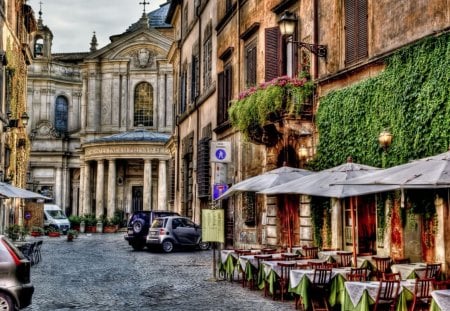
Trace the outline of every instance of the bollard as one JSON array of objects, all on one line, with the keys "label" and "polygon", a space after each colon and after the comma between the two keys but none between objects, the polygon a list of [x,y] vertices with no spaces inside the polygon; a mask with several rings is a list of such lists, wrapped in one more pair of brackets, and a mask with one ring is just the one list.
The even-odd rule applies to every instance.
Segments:
[{"label": "bollard", "polygon": [[80,222],[80,233],[85,233],[85,221],[84,220]]}]

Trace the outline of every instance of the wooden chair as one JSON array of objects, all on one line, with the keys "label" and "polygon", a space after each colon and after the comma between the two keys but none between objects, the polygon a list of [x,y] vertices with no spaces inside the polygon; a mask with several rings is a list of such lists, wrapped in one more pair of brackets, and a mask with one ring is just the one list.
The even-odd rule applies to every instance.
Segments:
[{"label": "wooden chair", "polygon": [[390,271],[391,258],[389,257],[381,257],[373,256],[372,258],[375,262],[376,272],[375,270],[375,275],[377,279],[377,280],[381,280],[383,275],[383,273],[389,273]]},{"label": "wooden chair", "polygon": [[[295,262],[285,263],[281,262],[277,264],[281,269],[281,271],[279,280],[279,284],[281,301],[284,301],[285,296],[288,294],[289,282],[290,271],[296,267],[296,263]],[[273,299],[275,299],[275,294],[274,292]]]},{"label": "wooden chair", "polygon": [[[366,268],[351,268],[350,272],[346,276],[353,275],[362,276],[362,280],[360,281],[367,281],[368,279],[369,274],[369,270]],[[352,276],[349,278],[353,278]],[[354,277],[355,278],[359,278],[358,277]],[[349,280],[351,279],[346,279]]]},{"label": "wooden chair", "polygon": [[430,307],[432,296],[431,298],[431,294],[434,278],[427,278],[423,279],[416,279],[413,302],[410,309],[412,311],[424,311],[424,310],[428,311]]},{"label": "wooden chair", "polygon": [[308,265],[313,269],[319,269],[317,268],[326,269],[332,269],[334,267],[333,263],[321,262],[308,262]]},{"label": "wooden chair", "polygon": [[332,268],[318,268],[314,269],[314,273],[313,280],[311,286],[311,300],[312,306],[314,311],[329,311],[328,300],[329,293],[328,292],[328,288],[331,281],[332,272]]},{"label": "wooden chair", "polygon": [[347,273],[346,278],[347,281],[351,281],[364,282],[366,281],[366,279],[365,275],[361,274],[355,274]]},{"label": "wooden chair", "polygon": [[299,254],[292,254],[282,253],[281,256],[282,259],[287,261],[294,260],[298,259],[300,256]]},{"label": "wooden chair", "polygon": [[322,248],[322,251],[339,251],[342,249],[338,248]]},{"label": "wooden chair", "polygon": [[344,252],[337,252],[337,256],[338,255],[340,259],[339,262],[339,266],[342,267],[350,267],[352,263],[352,259],[353,253],[351,252],[346,252],[342,251]]},{"label": "wooden chair", "polygon": [[406,258],[402,257],[403,258],[394,258],[393,260],[393,264],[409,264],[410,262],[410,258]]},{"label": "wooden chair", "polygon": [[309,263],[306,263],[296,262],[296,269],[306,270],[307,269],[311,269],[311,265],[310,267]]},{"label": "wooden chair", "polygon": [[380,285],[375,302],[373,311],[381,310],[379,309],[385,310],[383,307],[387,306],[389,310],[394,311],[398,297],[399,292],[400,288],[400,281],[396,280],[381,280]]},{"label": "wooden chair", "polygon": [[308,257],[313,259],[317,259],[318,257],[318,251],[319,251],[318,247],[303,247],[303,253],[304,257]]},{"label": "wooden chair", "polygon": [[263,248],[262,250],[261,248],[261,253],[264,254],[274,254],[278,251],[276,249],[270,248]]},{"label": "wooden chair", "polygon": [[255,255],[254,258],[257,262],[257,267],[254,271],[252,280],[250,280],[250,288],[255,289],[258,284],[257,284],[260,279],[260,275],[262,274],[262,266],[261,262],[269,260],[273,258],[272,255],[267,255],[261,254],[259,255]]},{"label": "wooden chair", "polygon": [[425,273],[425,279],[430,278],[434,278],[435,280],[439,280],[441,272],[441,263],[428,263],[426,264]]},{"label": "wooden chair", "polygon": [[382,279],[385,280],[396,280],[401,281],[401,274],[399,273],[383,273],[382,275]]}]

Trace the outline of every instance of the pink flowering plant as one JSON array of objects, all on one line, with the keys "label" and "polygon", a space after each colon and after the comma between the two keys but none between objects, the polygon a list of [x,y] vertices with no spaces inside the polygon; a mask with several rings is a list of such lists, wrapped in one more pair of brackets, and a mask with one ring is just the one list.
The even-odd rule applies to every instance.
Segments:
[{"label": "pink flowering plant", "polygon": [[251,87],[240,93],[238,99],[233,101],[229,111],[230,121],[233,127],[239,130],[248,138],[251,130],[257,127],[263,127],[267,122],[281,119],[282,116],[286,114],[293,115],[299,115],[303,104],[308,97],[312,94],[313,88],[313,83],[304,76],[294,77],[282,76],[267,82],[262,83],[258,86]]}]

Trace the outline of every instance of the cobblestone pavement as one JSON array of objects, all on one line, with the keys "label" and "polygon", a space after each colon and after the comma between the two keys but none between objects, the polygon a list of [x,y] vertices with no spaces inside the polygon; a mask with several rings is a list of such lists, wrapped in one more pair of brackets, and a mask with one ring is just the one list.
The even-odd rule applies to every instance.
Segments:
[{"label": "cobblestone pavement", "polygon": [[294,310],[294,301],[282,302],[263,297],[263,292],[244,288],[239,282],[219,281],[211,281],[213,275],[212,266],[213,251],[177,251],[170,254],[146,251],[134,252],[123,237],[123,233],[115,234],[82,234],[72,242],[67,242],[65,237],[55,238],[44,237],[42,249],[42,261],[31,269],[31,275],[35,290],[32,305],[23,310],[27,311],[82,310],[90,311],[125,310],[256,310]]}]

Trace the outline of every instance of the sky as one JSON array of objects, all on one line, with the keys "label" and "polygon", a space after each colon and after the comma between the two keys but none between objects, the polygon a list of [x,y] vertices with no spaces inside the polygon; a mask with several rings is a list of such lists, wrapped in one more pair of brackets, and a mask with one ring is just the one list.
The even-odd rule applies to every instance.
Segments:
[{"label": "sky", "polygon": [[[29,0],[28,3],[34,10],[36,19],[39,19],[40,3],[42,7],[42,17],[43,23],[52,31],[53,35],[52,53],[75,52],[87,52],[90,48],[90,43],[95,30],[98,43],[97,49],[99,49],[110,43],[109,36],[116,35],[125,32],[131,25],[139,20],[143,12],[142,0]],[[167,0],[144,0],[150,4],[146,5],[146,13],[150,12],[158,8],[162,4]]]}]

